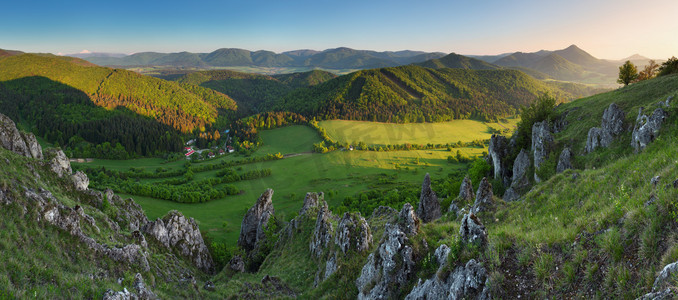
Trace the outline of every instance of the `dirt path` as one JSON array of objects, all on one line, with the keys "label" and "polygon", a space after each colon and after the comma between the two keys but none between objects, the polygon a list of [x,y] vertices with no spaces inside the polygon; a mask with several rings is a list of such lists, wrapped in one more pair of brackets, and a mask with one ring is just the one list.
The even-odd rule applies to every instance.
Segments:
[{"label": "dirt path", "polygon": [[289,158],[304,155],[309,155],[314,153],[311,151],[307,152],[303,152],[297,153],[286,154],[282,157],[285,158]]}]

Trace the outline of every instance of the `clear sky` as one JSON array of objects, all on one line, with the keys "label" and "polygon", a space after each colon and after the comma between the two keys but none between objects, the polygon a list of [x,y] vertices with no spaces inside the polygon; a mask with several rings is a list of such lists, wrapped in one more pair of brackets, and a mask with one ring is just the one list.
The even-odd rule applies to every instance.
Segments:
[{"label": "clear sky", "polygon": [[3,2],[0,11],[0,48],[31,52],[76,53],[86,49],[90,51],[130,53],[146,51],[167,52],[210,52],[219,48],[238,48],[279,52],[298,49],[320,50],[342,46],[356,49],[383,50],[413,50],[451,52],[466,54],[497,54],[505,52],[562,49],[574,43],[598,58],[619,59],[637,53],[653,58],[667,58],[678,54],[678,0],[461,0],[447,1],[353,0],[329,1],[271,0],[173,1],[138,0],[98,1],[70,1],[18,0]]}]

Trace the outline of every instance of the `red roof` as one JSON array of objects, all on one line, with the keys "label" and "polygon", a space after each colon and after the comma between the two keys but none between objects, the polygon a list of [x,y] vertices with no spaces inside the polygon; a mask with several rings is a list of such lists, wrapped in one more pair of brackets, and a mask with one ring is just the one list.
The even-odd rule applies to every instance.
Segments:
[{"label": "red roof", "polygon": [[188,151],[185,155],[185,156],[189,156],[193,154],[195,151],[193,150]]}]

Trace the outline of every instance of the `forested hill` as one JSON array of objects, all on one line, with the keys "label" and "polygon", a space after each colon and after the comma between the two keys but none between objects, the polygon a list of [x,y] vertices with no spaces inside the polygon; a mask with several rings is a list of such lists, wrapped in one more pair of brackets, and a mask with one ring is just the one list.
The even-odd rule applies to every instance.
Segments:
[{"label": "forested hill", "polygon": [[501,67],[492,64],[481,60],[453,53],[452,53],[441,58],[433,59],[425,61],[420,63],[416,63],[416,65],[435,69],[448,68],[473,69],[500,69]]},{"label": "forested hill", "polygon": [[202,86],[228,95],[234,99],[238,105],[240,115],[248,115],[266,111],[277,103],[286,95],[295,89],[313,86],[324,82],[331,79],[336,78],[336,75],[325,71],[315,70],[307,72],[277,75],[272,76],[238,72],[227,70],[216,70],[214,71],[205,71],[190,73],[176,79],[176,81],[182,84],[189,84]]},{"label": "forested hill", "polygon": [[0,58],[0,82],[34,76],[39,76],[66,85],[83,92],[97,105],[111,109],[117,107],[124,107],[138,114],[150,117],[183,132],[188,132],[215,122],[218,114],[217,109],[235,110],[236,106],[234,101],[224,94],[196,86],[183,85],[137,74],[130,71],[93,66],[91,63],[75,58],[46,55],[25,54]]},{"label": "forested hill", "polygon": [[516,70],[507,70],[433,69],[410,65],[406,66],[358,71],[309,88],[299,89],[285,96],[273,109],[297,112],[306,116],[324,119],[342,119],[390,122],[435,122],[456,119],[474,118],[491,119],[512,114],[521,105],[526,105],[543,93],[547,92],[564,101],[588,95],[595,91],[582,85],[567,84],[559,86],[542,82]]}]

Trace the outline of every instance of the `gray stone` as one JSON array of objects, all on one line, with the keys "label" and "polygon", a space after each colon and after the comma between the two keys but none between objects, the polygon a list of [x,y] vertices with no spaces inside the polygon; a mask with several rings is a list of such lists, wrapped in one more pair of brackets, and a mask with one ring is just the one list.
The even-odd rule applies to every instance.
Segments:
[{"label": "gray stone", "polygon": [[422,222],[427,223],[440,218],[441,214],[440,203],[434,191],[432,190],[431,185],[430,175],[427,173],[425,176],[422,186],[419,204],[417,211],[417,215],[418,215]]},{"label": "gray stone", "polygon": [[487,272],[484,267],[472,259],[466,263],[466,265],[455,268],[453,272],[448,275],[447,278],[441,279],[436,275],[422,283],[421,278],[418,283],[406,297],[407,300],[441,299],[491,299],[489,288]]},{"label": "gray stone", "polygon": [[494,173],[494,179],[500,179],[504,182],[505,186],[510,186],[510,171],[508,167],[509,162],[508,162],[507,158],[510,152],[510,146],[507,140],[504,136],[492,135],[490,141],[488,149],[488,156],[489,160],[488,163],[493,167]]},{"label": "gray stone", "polygon": [[191,259],[194,265],[207,273],[212,273],[214,270],[214,263],[210,253],[204,241],[197,224],[193,218],[187,218],[177,211],[170,211],[165,217],[156,219],[156,221],[150,222],[143,227],[143,231],[169,249],[177,249],[182,255]]},{"label": "gray stone", "polygon": [[269,219],[273,217],[274,211],[272,200],[273,190],[268,188],[258,199],[254,206],[250,208],[244,217],[242,222],[240,235],[238,241],[238,245],[249,253],[253,251],[257,248],[259,243],[265,240],[265,232]]},{"label": "gray stone", "polygon": [[439,265],[439,269],[443,267],[446,263],[448,257],[451,250],[446,244],[442,244],[435,250],[434,255]]},{"label": "gray stone", "polygon": [[373,242],[371,230],[366,220],[358,213],[345,213],[340,221],[336,231],[335,239],[335,243],[344,254],[345,254],[352,249],[358,252],[363,252],[367,250]]},{"label": "gray stone", "polygon": [[321,206],[324,201],[324,193],[320,192],[321,193],[308,192],[305,197],[304,199],[304,203],[299,213],[300,216],[309,213],[315,214],[314,210]]},{"label": "gray stone", "polygon": [[561,173],[568,169],[572,169],[573,167],[571,161],[572,157],[572,153],[569,147],[567,147],[560,153],[556,169],[556,173]]},{"label": "gray stone", "polygon": [[529,157],[527,153],[523,148],[520,152],[516,158],[513,165],[513,173],[512,178],[511,185],[502,198],[506,201],[513,201],[519,198],[521,193],[525,192],[526,189],[529,188],[529,179],[527,173],[529,166]]},{"label": "gray stone", "polygon": [[475,195],[473,191],[472,183],[469,177],[465,176],[461,184],[460,188],[460,192],[458,197],[461,201],[465,202],[469,202],[473,200],[475,197]]},{"label": "gray stone", "polygon": [[594,127],[590,129],[587,137],[586,152],[589,153],[600,147],[609,147],[615,137],[622,133],[624,129],[624,125],[623,123],[625,116],[625,112],[620,109],[615,103],[613,103],[604,111],[600,128]]},{"label": "gray stone", "polygon": [[656,187],[660,181],[661,177],[662,176],[656,176],[652,177],[650,181],[653,186],[653,187],[657,188]]},{"label": "gray stone", "polygon": [[658,292],[667,288],[671,286],[674,279],[673,278],[678,275],[678,262],[674,262],[665,266],[657,277],[653,285],[652,292]]},{"label": "gray stone", "polygon": [[466,244],[471,244],[475,245],[481,249],[487,244],[487,233],[485,228],[479,218],[472,213],[464,215],[462,220],[459,232],[459,235],[462,242]]},{"label": "gray stone", "polygon": [[399,290],[406,285],[409,280],[414,273],[415,263],[413,259],[413,250],[408,244],[408,236],[396,225],[386,224],[383,238],[377,250],[369,255],[368,260],[362,269],[359,278],[355,281],[359,292],[358,299],[387,299],[396,297]]},{"label": "gray stone", "polygon": [[216,289],[216,288],[213,282],[212,282],[208,280],[203,287],[205,290],[210,291],[215,291]]},{"label": "gray stone", "polygon": [[147,288],[140,273],[136,273],[133,284],[134,292],[130,292],[124,287],[122,291],[116,292],[110,289],[106,290],[103,296],[103,299],[108,300],[151,300],[158,299],[157,295]]},{"label": "gray stone", "polygon": [[62,177],[65,175],[71,175],[72,171],[69,159],[66,156],[63,151],[59,149],[50,148],[46,150],[45,157],[48,161],[49,166],[52,171],[57,174],[58,177]]},{"label": "gray stone", "polygon": [[642,296],[637,298],[637,300],[669,300],[674,299],[674,295],[672,290],[670,288],[666,288],[665,290],[657,292],[654,292],[648,293]]},{"label": "gray stone", "polygon": [[140,273],[137,273],[134,279],[133,286],[137,293],[138,297],[138,299],[156,299],[158,298],[152,291],[147,288],[142,277]]},{"label": "gray stone", "polygon": [[[548,157],[554,141],[552,136],[549,130],[548,122],[546,121],[538,122],[534,123],[532,129],[532,140],[531,149],[533,153],[534,161],[534,169],[538,170],[541,165]],[[535,171],[534,177],[536,182],[540,182],[541,180]]]},{"label": "gray stone", "polygon": [[37,141],[32,133],[23,133],[18,130],[14,122],[8,117],[3,114],[0,114],[0,146],[11,151],[23,156],[41,159],[43,158],[41,148]]},{"label": "gray stone", "polygon": [[454,212],[456,216],[459,211],[460,210],[456,203],[452,202],[451,202],[450,206],[448,208],[448,212]]},{"label": "gray stone", "polygon": [[641,107],[638,114],[632,135],[632,139],[631,144],[634,148],[636,152],[642,150],[658,136],[662,124],[668,115],[669,114],[659,107],[649,117],[643,114],[643,108]]},{"label": "gray stone", "polygon": [[80,171],[77,171],[76,173],[71,176],[76,190],[83,191],[88,190],[89,180],[87,176],[84,172]]},{"label": "gray stone", "polygon": [[29,133],[21,132],[21,135],[26,145],[28,152],[30,155],[26,155],[24,156],[31,157],[38,159],[43,159],[42,147],[41,146],[38,142],[34,134],[33,133]]},{"label": "gray stone", "polygon": [[419,219],[414,211],[414,209],[409,203],[405,203],[403,207],[399,214],[399,224],[402,231],[409,235],[417,235],[419,228]]},{"label": "gray stone", "polygon": [[337,259],[337,255],[335,252],[335,255],[330,258],[326,263],[323,279],[323,281],[327,280],[328,278],[336,272],[338,268]]},{"label": "gray stone", "polygon": [[481,181],[479,185],[478,189],[476,193],[476,199],[471,209],[472,213],[476,214],[480,212],[487,211],[494,209],[494,203],[492,187],[488,180],[484,177]]},{"label": "gray stone", "polygon": [[332,216],[330,211],[328,210],[326,202],[318,211],[316,222],[313,235],[309,244],[309,248],[313,256],[320,257],[323,252],[329,245],[333,238],[333,225],[330,220]]},{"label": "gray stone", "polygon": [[230,260],[228,265],[231,270],[238,272],[245,272],[245,264],[242,257],[239,255],[234,255],[231,260]]}]

